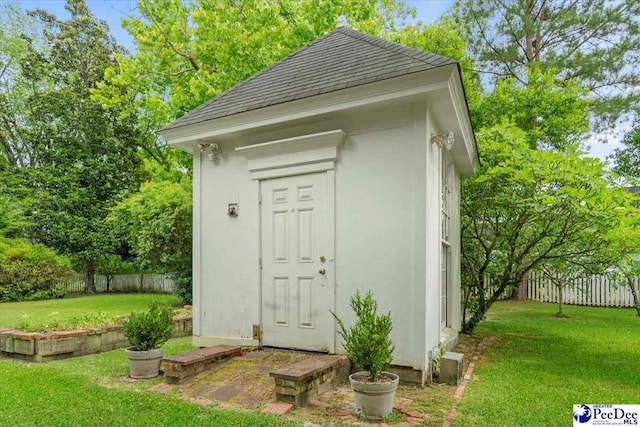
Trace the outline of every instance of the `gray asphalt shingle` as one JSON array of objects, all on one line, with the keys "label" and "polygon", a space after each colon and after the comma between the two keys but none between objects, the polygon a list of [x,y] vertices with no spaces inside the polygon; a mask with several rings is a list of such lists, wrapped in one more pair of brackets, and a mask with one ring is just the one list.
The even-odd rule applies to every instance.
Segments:
[{"label": "gray asphalt shingle", "polygon": [[338,28],[313,42],[200,106],[168,125],[163,129],[171,129],[317,95],[435,68],[456,63],[451,59],[401,45],[346,28]]}]

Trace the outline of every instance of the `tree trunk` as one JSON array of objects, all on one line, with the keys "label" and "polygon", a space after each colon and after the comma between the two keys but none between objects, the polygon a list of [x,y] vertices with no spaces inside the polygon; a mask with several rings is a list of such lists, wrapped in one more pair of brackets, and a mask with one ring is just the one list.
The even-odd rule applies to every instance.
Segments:
[{"label": "tree trunk", "polygon": [[510,299],[517,301],[523,301],[528,299],[528,274],[525,274],[519,282],[517,287],[513,293]]},{"label": "tree trunk", "polygon": [[470,334],[473,330],[484,318],[485,314],[489,308],[491,303],[487,304],[487,302],[484,296],[485,289],[483,287],[479,296],[478,308],[473,314],[471,318],[467,321],[463,321],[462,332],[466,334]]},{"label": "tree trunk", "polygon": [[557,316],[560,317],[564,317],[563,308],[563,304],[564,286],[560,285],[559,287],[558,285],[558,309]]},{"label": "tree trunk", "polygon": [[627,281],[632,293],[634,303],[638,316],[640,316],[640,297],[638,294],[638,289],[635,288],[634,280],[635,279],[631,277],[627,277]]},{"label": "tree trunk", "polygon": [[85,288],[85,294],[95,294],[96,292],[94,278],[94,265],[93,260],[83,259],[83,272]]}]

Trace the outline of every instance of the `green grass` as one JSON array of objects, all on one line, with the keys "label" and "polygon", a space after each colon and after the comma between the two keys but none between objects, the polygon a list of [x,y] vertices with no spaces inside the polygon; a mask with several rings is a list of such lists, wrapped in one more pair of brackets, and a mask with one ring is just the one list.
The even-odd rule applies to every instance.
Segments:
[{"label": "green grass", "polygon": [[179,298],[173,295],[157,294],[103,294],[102,295],[75,297],[59,299],[27,302],[0,303],[0,327],[5,327],[34,331],[42,331],[56,329],[70,329],[74,327],[95,326],[111,323],[120,316],[128,314],[135,310],[145,310],[153,300],[160,300],[175,304],[179,302]]},{"label": "green grass", "polygon": [[[132,382],[127,378],[128,363],[122,349],[111,352],[39,364],[29,364],[7,359],[0,360],[0,426],[33,426],[37,425],[58,426],[204,426],[270,426],[293,425],[277,417],[262,415],[257,412],[245,412],[224,410],[211,406],[206,407],[181,400],[176,395],[149,391],[149,388],[162,382],[162,378]],[[171,339],[164,347],[166,355],[181,353],[192,349],[189,338]]]},{"label": "green grass", "polygon": [[556,311],[556,305],[533,302],[509,302],[496,303],[489,312],[486,320],[479,325],[474,333],[484,338],[487,345],[476,367],[477,380],[469,382],[458,411],[454,426],[559,426],[572,425],[572,404],[640,404],[640,318],[630,309],[565,306],[566,319],[552,316]]}]

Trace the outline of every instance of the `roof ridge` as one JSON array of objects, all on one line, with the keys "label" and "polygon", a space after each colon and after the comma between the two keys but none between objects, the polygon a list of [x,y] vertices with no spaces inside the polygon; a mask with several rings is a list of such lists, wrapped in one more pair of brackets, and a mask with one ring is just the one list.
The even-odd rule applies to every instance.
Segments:
[{"label": "roof ridge", "polygon": [[[450,58],[429,52],[420,49],[407,46],[375,36],[364,33],[348,28],[339,28],[331,32],[338,31],[353,38],[367,43],[393,53],[398,53],[432,66],[436,66],[440,65],[421,58],[421,56],[425,54],[449,61],[456,62]],[[374,41],[381,42],[383,43],[374,43]],[[396,48],[392,50],[390,47]]]}]

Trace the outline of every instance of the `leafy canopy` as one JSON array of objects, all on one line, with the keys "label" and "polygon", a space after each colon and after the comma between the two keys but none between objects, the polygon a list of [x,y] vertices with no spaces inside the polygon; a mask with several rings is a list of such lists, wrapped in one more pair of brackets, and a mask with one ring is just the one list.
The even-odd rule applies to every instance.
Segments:
[{"label": "leafy canopy", "polygon": [[[472,314],[463,329],[471,331],[493,302],[508,288],[515,288],[529,271],[548,263],[558,263],[584,270],[602,269],[612,264],[606,237],[620,226],[623,212],[637,212],[627,191],[614,185],[615,177],[607,172],[599,159],[587,157],[575,148],[561,151],[532,149],[527,142],[527,133],[511,123],[507,122],[477,132],[482,165],[476,176],[465,180],[462,187],[462,223],[463,287],[465,291],[465,310]],[[488,294],[485,280],[493,279],[494,289]]]}]

